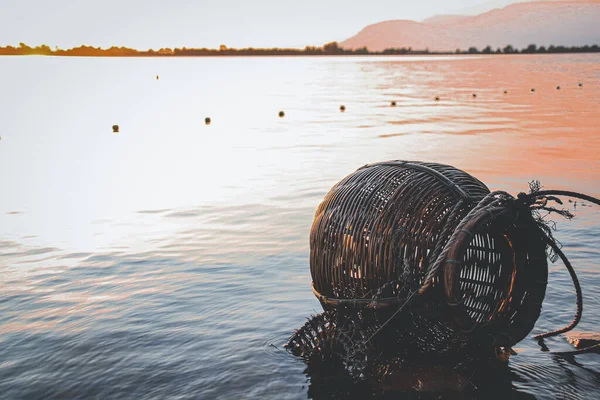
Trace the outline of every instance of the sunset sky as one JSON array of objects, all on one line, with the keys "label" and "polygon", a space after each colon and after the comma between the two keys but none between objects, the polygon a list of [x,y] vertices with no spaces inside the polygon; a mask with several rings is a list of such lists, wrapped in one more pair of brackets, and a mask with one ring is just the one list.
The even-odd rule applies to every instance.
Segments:
[{"label": "sunset sky", "polygon": [[369,1],[337,0],[305,0],[301,1],[263,0],[246,1],[240,0],[89,0],[85,1],[67,0],[0,0],[0,45],[17,45],[20,41],[32,45],[44,44],[68,48],[83,44],[106,47],[117,45],[142,49],[166,47],[218,47],[221,43],[231,47],[303,47],[307,45],[320,45],[333,40],[341,41],[355,34],[368,24],[393,19],[421,20],[430,16],[449,13],[476,13],[515,2],[520,0],[373,0]]}]

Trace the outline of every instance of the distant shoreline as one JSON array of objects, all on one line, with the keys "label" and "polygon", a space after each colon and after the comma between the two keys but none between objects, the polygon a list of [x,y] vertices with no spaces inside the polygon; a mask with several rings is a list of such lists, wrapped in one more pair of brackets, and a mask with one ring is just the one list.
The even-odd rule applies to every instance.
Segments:
[{"label": "distant shoreline", "polygon": [[[407,57],[425,57],[448,56],[460,57],[481,56],[533,55],[542,55],[541,53],[529,54],[530,53],[498,54],[494,53],[490,54],[448,53],[435,53],[434,52],[421,54],[376,54],[372,53],[368,54],[355,54],[333,55],[324,54],[320,55],[291,54],[289,55],[282,54],[270,55],[261,54],[243,55],[225,55],[221,54],[213,55],[198,55],[170,56],[146,55],[142,56],[120,55],[113,55],[109,56],[101,55],[58,55],[52,54],[48,55],[32,54],[23,55],[17,54],[0,54],[0,57],[48,57],[71,58],[132,58],[149,59],[172,58],[182,59],[191,58],[284,58],[288,57],[309,58],[331,57],[340,58],[358,58],[381,57],[396,57],[400,56]],[[577,54],[593,54],[599,52],[565,52],[563,53],[542,53],[549,56],[554,55]]]},{"label": "distant shoreline", "polygon": [[594,53],[600,53],[599,45],[571,46],[538,46],[534,44],[519,50],[510,45],[495,50],[488,46],[481,50],[475,47],[471,47],[465,50],[445,51],[415,50],[411,48],[391,48],[380,51],[370,51],[366,48],[349,50],[342,48],[336,41],[320,47],[307,47],[303,49],[262,49],[258,48],[232,49],[222,45],[219,49],[195,48],[162,48],[156,51],[152,49],[145,51],[123,47],[114,47],[103,49],[99,47],[83,46],[64,50],[57,48],[53,50],[47,45],[32,47],[22,43],[17,47],[10,46],[0,47],[0,56],[30,56],[28,55],[67,57],[129,57],[133,58],[166,57],[274,57],[281,56],[379,56],[400,55],[419,56],[460,55],[543,54]]}]

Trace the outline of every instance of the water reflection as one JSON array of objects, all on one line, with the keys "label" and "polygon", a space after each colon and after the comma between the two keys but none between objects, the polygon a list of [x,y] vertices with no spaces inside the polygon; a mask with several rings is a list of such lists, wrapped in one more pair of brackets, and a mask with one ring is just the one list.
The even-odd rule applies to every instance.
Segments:
[{"label": "water reflection", "polygon": [[[501,398],[536,399],[534,395],[521,392],[513,386],[513,382],[522,379],[509,368],[506,363],[498,360],[485,363],[472,363],[468,365],[445,364],[437,360],[433,362],[408,362],[396,359],[389,362],[384,370],[378,371],[377,375],[368,379],[356,381],[332,365],[310,365],[305,371],[312,381],[308,391],[309,398],[320,399],[343,398],[377,398],[444,399]],[[548,373],[542,373],[543,377],[547,377]]]},{"label": "water reflection", "polygon": [[[333,184],[361,165],[385,159],[425,160],[455,165],[485,182],[491,188],[517,193],[537,178],[543,185],[600,195],[599,87],[597,82],[598,55],[546,55],[538,56],[316,59],[156,59],[4,58],[0,64],[0,84],[10,96],[0,96],[3,124],[0,148],[0,228],[0,393],[9,398],[95,397],[136,398],[192,397],[211,398],[243,397],[291,399],[326,396],[331,392],[380,395],[414,386],[413,370],[387,379],[379,386],[329,378],[328,371],[303,373],[305,366],[280,349],[292,330],[320,307],[311,292],[308,265],[308,233],[316,207]],[[600,364],[592,353],[569,360],[541,352],[537,343],[527,338],[503,370],[490,372],[478,388],[483,393],[547,397],[585,398],[597,391]],[[599,331],[599,321],[593,311],[600,306],[597,270],[600,211],[578,205],[575,220],[559,224],[558,238],[579,274],[584,294],[584,314],[580,330]],[[571,320],[574,310],[574,296],[568,275],[561,266],[553,266],[543,313],[533,333],[551,330]],[[448,370],[429,364],[421,368],[427,376],[443,376],[445,381],[463,381]],[[564,350],[570,345],[559,337],[545,342],[550,350]],[[117,136],[106,130],[117,121],[124,128]],[[161,70],[161,83],[146,79]],[[209,114],[213,122],[207,129],[201,120]],[[278,110],[286,110],[285,118],[277,118]]]}]

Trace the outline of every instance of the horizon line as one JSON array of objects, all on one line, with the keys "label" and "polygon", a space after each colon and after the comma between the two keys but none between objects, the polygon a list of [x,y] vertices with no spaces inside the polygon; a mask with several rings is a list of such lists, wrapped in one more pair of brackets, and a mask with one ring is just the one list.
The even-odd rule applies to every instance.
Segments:
[{"label": "horizon line", "polygon": [[61,49],[57,46],[53,49],[44,44],[33,47],[21,42],[18,47],[7,45],[0,48],[0,55],[22,56],[27,55],[56,56],[116,57],[125,57],[204,56],[252,56],[261,55],[265,56],[290,55],[416,55],[483,54],[506,54],[577,53],[600,52],[600,47],[596,44],[579,46],[551,45],[541,45],[531,44],[526,47],[519,49],[509,44],[495,49],[488,45],[482,49],[472,46],[465,49],[446,50],[414,49],[410,46],[398,48],[392,47],[376,51],[372,51],[365,47],[350,49],[343,48],[338,42],[331,42],[321,46],[306,46],[302,48],[256,48],[252,47],[240,48],[230,48],[222,44],[219,49],[211,48],[167,48],[140,50],[133,48],[113,46],[106,48],[83,45],[67,49]]}]

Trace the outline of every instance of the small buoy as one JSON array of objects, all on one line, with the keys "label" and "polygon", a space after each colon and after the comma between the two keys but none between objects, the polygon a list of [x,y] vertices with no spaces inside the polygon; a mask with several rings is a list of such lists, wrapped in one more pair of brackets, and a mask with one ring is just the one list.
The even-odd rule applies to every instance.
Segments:
[{"label": "small buoy", "polygon": [[114,125],[112,126],[113,132],[114,133],[119,133],[119,125]]},{"label": "small buoy", "polygon": [[278,115],[279,115],[280,118],[283,118],[285,116],[285,112],[284,111],[280,111]]},{"label": "small buoy", "polygon": [[346,109],[345,105],[341,105],[340,107],[340,111],[343,112],[347,111],[346,110]]},{"label": "small buoy", "polygon": [[557,86],[556,89],[559,90],[560,90],[560,86]]},{"label": "small buoy", "polygon": [[205,123],[206,125],[210,125],[211,123],[211,118],[207,117],[205,119]]},{"label": "small buoy", "polygon": [[397,102],[395,101],[391,101],[390,105],[393,107],[395,107],[397,104]]},{"label": "small buoy", "polygon": [[581,87],[584,85],[581,83],[579,83],[578,86]]},{"label": "small buoy", "polygon": [[472,96],[474,98],[478,97],[477,96],[477,94],[473,93]]},{"label": "small buoy", "polygon": [[436,96],[435,99],[435,101],[439,101],[440,99],[441,98]]},{"label": "small buoy", "polygon": [[535,92],[535,88],[533,88],[532,87],[531,92]]}]

